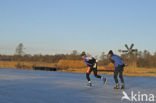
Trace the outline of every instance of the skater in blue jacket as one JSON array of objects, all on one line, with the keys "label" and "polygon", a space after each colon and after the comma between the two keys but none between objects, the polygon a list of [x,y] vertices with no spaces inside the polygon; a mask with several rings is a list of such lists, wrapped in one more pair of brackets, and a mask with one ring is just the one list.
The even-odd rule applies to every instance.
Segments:
[{"label": "skater in blue jacket", "polygon": [[120,89],[120,86],[118,80],[118,74],[121,81],[122,85],[121,84],[121,89],[125,89],[124,78],[123,77],[123,73],[125,65],[123,60],[117,55],[114,55],[113,51],[111,49],[108,54],[108,56],[110,60],[114,65],[115,69],[114,74],[114,78],[116,85],[114,88],[115,89]]},{"label": "skater in blue jacket", "polygon": [[91,87],[92,85],[91,81],[89,76],[92,71],[94,72],[94,76],[97,78],[101,79],[104,83],[104,87],[107,82],[107,78],[105,78],[97,74],[97,66],[96,59],[95,58],[86,56],[86,53],[84,52],[82,52],[81,56],[85,64],[87,64],[88,68],[89,67],[86,73],[86,77],[88,81],[87,87]]}]

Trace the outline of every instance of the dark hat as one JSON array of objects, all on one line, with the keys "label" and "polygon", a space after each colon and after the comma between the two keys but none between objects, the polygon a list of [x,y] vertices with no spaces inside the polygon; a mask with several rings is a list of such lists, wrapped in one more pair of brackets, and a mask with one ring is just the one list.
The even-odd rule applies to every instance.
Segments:
[{"label": "dark hat", "polygon": [[113,55],[114,54],[112,50],[111,49],[108,53],[108,54],[112,54]]},{"label": "dark hat", "polygon": [[83,52],[82,51],[81,56],[86,56],[86,54],[87,53]]}]

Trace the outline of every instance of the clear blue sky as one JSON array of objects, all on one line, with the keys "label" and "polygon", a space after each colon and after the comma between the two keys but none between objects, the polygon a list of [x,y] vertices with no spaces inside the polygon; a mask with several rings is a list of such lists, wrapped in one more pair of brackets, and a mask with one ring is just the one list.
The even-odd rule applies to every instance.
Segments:
[{"label": "clear blue sky", "polygon": [[124,45],[125,43],[129,44],[134,43],[136,48],[140,50],[146,49],[152,52],[156,51],[156,0],[0,0],[0,54],[11,54],[15,53],[15,49],[18,44],[22,42],[26,49],[24,50],[28,53],[35,54],[43,53],[41,54],[70,53],[74,50],[83,51],[88,52],[93,55],[100,55],[102,51],[107,52],[111,49],[117,53],[117,49],[124,49]]}]

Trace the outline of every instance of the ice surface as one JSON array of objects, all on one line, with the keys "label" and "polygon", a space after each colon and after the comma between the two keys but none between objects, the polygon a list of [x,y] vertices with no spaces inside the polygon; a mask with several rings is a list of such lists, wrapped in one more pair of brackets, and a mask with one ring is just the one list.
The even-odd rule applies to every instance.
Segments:
[{"label": "ice surface", "polygon": [[[102,82],[101,80],[97,79],[92,75],[91,76],[91,80],[92,78],[94,84],[93,88],[87,88],[83,87],[85,86],[87,82],[85,76],[85,74],[67,73],[63,72],[58,72],[36,71],[16,70],[10,69],[0,69],[0,103],[133,103],[126,100],[122,101],[121,100],[122,95],[123,97],[122,91],[115,91],[111,88],[113,88],[114,84],[113,76],[110,76],[106,75],[108,78],[108,82],[106,88],[103,87]],[[135,92],[140,91],[141,93],[154,94],[156,97],[156,78],[148,77],[125,77],[126,85],[126,92],[129,96],[132,90],[133,91]]]}]

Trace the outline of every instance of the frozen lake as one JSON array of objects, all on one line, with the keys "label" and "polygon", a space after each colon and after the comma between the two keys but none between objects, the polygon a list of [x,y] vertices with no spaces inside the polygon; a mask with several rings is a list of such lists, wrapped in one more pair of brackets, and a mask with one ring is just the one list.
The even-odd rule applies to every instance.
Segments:
[{"label": "frozen lake", "polygon": [[[84,74],[69,73],[59,72],[36,71],[17,70],[11,69],[10,69],[0,69],[0,103],[132,103],[132,101],[125,100],[121,101],[121,98],[123,95],[122,91],[115,91],[111,88],[113,88],[115,84],[114,83],[113,76],[110,76],[106,75],[108,78],[108,82],[105,89],[104,86],[103,88],[102,81],[97,79],[92,75],[91,76],[92,81],[93,79],[94,87],[92,88],[85,88],[84,86],[86,85],[87,81]],[[126,93],[130,96],[132,91],[139,95],[144,94],[152,94],[156,96],[156,78],[148,77],[125,77],[126,87]],[[156,99],[155,97],[155,102],[151,103],[156,103]],[[147,102],[140,102],[143,103],[149,103]]]}]

